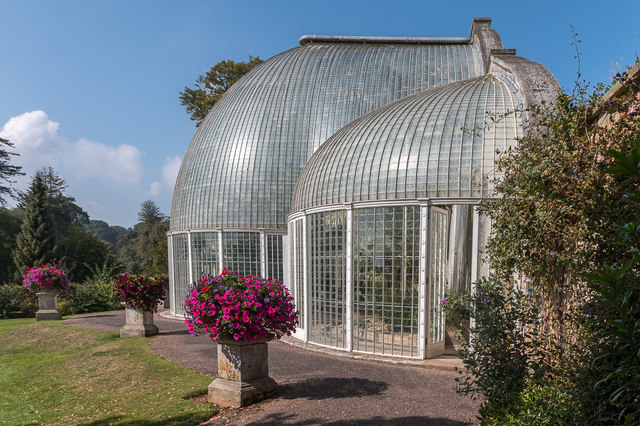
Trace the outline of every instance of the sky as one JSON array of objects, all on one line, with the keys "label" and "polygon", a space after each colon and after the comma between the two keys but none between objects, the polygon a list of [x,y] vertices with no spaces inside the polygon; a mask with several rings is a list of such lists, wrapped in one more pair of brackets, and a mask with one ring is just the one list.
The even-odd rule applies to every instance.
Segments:
[{"label": "sky", "polygon": [[[579,68],[582,80],[609,83],[614,74],[633,64],[640,52],[640,0],[600,1],[482,1],[328,0],[320,1],[246,0],[242,1],[166,0],[0,0],[0,136],[15,143],[13,163],[22,166],[26,176],[18,178],[13,188],[24,191],[35,171],[50,165],[68,184],[67,193],[95,219],[126,227],[135,225],[141,202],[151,199],[169,216],[173,189],[181,160],[196,129],[178,99],[180,91],[193,86],[198,76],[223,59],[243,61],[250,55],[264,59],[297,46],[299,37],[306,34],[422,37],[468,37],[473,17],[493,17],[492,27],[498,31],[505,48],[517,48],[517,54],[547,66],[565,89],[573,87]],[[571,27],[579,40],[580,61],[578,65]]]}]

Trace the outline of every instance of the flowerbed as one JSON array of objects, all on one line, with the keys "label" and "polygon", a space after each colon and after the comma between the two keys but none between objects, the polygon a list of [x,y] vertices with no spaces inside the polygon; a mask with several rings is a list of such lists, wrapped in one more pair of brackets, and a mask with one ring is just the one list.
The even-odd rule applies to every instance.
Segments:
[{"label": "flowerbed", "polygon": [[35,267],[28,270],[23,276],[22,282],[24,287],[34,292],[45,290],[57,290],[61,292],[68,291],[70,287],[70,283],[65,273],[64,273],[57,268],[49,264],[45,264],[40,267]]},{"label": "flowerbed", "polygon": [[136,310],[151,312],[156,312],[159,302],[165,300],[164,284],[167,279],[165,275],[157,277],[123,274],[115,282],[113,288],[114,294],[117,299],[125,303]]},{"label": "flowerbed", "polygon": [[187,328],[191,334],[209,334],[209,338],[213,340],[229,339],[247,341],[253,341],[275,337],[280,338],[293,332],[298,322],[298,313],[295,309],[293,299],[288,290],[282,283],[276,280],[265,279],[253,276],[239,277],[237,273],[224,269],[221,275],[215,277],[203,276],[200,282],[194,284],[185,303]]}]

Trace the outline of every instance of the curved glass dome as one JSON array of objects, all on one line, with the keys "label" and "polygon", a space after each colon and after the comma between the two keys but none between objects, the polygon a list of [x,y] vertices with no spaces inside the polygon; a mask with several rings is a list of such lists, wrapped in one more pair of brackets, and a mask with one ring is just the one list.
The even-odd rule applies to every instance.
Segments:
[{"label": "curved glass dome", "polygon": [[496,150],[504,150],[515,143],[515,138],[522,136],[522,121],[519,113],[514,113],[520,103],[508,81],[496,75],[490,74],[425,91],[383,107],[360,118],[335,134],[314,154],[301,174],[292,200],[291,211],[354,202],[430,198],[478,198],[493,194],[492,182],[495,169]]},{"label": "curved glass dome", "polygon": [[362,115],[390,102],[430,88],[483,75],[483,64],[479,48],[468,41],[422,42],[310,42],[269,59],[235,84],[215,106],[198,129],[184,157],[175,188],[171,214],[171,231],[224,228],[285,229],[292,193],[299,175],[312,153],[336,131]]}]

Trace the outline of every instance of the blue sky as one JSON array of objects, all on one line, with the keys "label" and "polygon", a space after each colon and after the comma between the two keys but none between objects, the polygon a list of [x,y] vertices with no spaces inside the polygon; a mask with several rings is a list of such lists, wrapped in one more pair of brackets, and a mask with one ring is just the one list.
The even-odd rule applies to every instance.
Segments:
[{"label": "blue sky", "polygon": [[591,82],[610,82],[612,74],[633,63],[640,52],[640,0],[624,0],[615,2],[577,1],[376,1],[208,1],[116,0],[106,1],[0,0],[0,136],[11,139],[21,156],[14,159],[28,175],[17,182],[16,188],[24,190],[34,170],[51,165],[69,184],[68,192],[93,218],[119,225],[133,226],[142,200],[153,199],[165,214],[169,214],[173,184],[179,163],[196,129],[178,101],[178,92],[193,84],[199,74],[223,59],[244,60],[250,55],[267,58],[297,45],[302,34],[392,36],[426,36],[455,37],[468,36],[473,17],[492,16],[492,27],[498,31],[506,48],[517,48],[517,54],[546,65],[564,87],[572,87],[578,69],[569,25],[574,27],[580,40],[582,77]]}]

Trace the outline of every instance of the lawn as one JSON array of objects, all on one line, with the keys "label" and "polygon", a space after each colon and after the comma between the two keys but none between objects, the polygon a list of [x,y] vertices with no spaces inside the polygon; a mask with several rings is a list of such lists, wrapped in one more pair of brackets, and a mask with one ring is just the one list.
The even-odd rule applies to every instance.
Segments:
[{"label": "lawn", "polygon": [[28,424],[153,425],[180,425],[197,424],[217,414],[219,408],[210,404],[192,402],[189,397],[206,393],[207,386],[214,378],[172,364],[151,352],[148,339],[140,338],[121,339],[117,333],[66,327],[55,321],[36,322],[32,319],[0,319],[0,424]]}]

